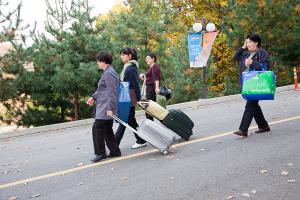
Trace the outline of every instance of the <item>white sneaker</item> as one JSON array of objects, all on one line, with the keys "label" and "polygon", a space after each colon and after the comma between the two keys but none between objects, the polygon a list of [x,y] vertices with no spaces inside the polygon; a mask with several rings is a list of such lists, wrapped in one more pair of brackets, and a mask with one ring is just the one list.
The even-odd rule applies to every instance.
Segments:
[{"label": "white sneaker", "polygon": [[137,149],[138,148],[144,147],[148,144],[146,143],[140,144],[136,143],[130,147],[133,149]]}]

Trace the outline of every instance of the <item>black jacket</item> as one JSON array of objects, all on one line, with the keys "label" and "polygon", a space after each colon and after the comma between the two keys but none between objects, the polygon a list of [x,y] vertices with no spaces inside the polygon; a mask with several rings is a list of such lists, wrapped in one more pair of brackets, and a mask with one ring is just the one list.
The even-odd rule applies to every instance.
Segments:
[{"label": "black jacket", "polygon": [[130,66],[128,66],[126,70],[124,75],[124,79],[123,81],[129,82],[130,91],[130,95],[132,100],[132,105],[135,106],[137,101],[140,101],[141,95],[140,87],[139,82],[139,80],[138,69],[136,65],[132,63]]},{"label": "black jacket", "polygon": [[[270,68],[270,57],[267,51],[261,48],[259,48],[258,52],[252,57],[253,63],[249,66],[250,70],[263,70],[263,66],[265,70],[269,70]],[[240,62],[240,67],[241,71],[244,71],[246,69],[245,64],[245,60],[250,56],[250,52],[246,51],[242,48],[239,48],[234,57],[236,60]]]}]

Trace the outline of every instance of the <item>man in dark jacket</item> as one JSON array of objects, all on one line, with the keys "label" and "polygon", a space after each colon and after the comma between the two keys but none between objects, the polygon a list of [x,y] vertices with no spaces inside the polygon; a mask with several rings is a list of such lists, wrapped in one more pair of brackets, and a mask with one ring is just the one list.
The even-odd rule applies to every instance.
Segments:
[{"label": "man in dark jacket", "polygon": [[[255,34],[249,34],[246,39],[242,48],[239,48],[234,57],[234,58],[240,62],[240,67],[241,71],[260,70],[269,70],[270,66],[270,60],[269,55],[266,50],[261,48],[261,39],[259,35]],[[259,129],[254,133],[259,133],[266,132],[270,131],[270,127],[265,119],[260,106],[258,100],[254,101],[249,101],[248,99],[245,109],[240,126],[238,131],[235,131],[234,134],[246,137],[248,134],[248,129],[250,125],[253,118],[254,118],[257,124]]]},{"label": "man in dark jacket", "polygon": [[[113,60],[111,54],[107,52],[102,51],[97,53],[96,57],[99,68],[103,70],[104,72],[99,81],[97,90],[87,102],[89,105],[93,105],[96,101],[96,110],[95,121],[92,128],[94,149],[96,157],[91,161],[97,162],[108,157],[112,157],[121,156],[121,152],[115,139],[112,127],[113,125],[113,120],[110,114],[117,114],[118,110],[118,76],[116,72],[111,65]],[[107,156],[105,148],[105,142],[111,153]]]}]

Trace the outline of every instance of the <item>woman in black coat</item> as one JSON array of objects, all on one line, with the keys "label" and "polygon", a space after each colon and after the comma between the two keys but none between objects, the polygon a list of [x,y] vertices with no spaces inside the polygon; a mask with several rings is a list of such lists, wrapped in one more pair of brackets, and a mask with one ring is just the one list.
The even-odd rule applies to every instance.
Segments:
[{"label": "woman in black coat", "polygon": [[[121,61],[124,63],[123,69],[120,75],[120,80],[122,81],[129,82],[130,95],[132,103],[130,110],[128,119],[128,123],[132,128],[137,129],[138,125],[135,116],[135,105],[136,107],[138,100],[139,102],[141,97],[140,92],[139,78],[138,71],[139,65],[137,61],[137,52],[133,49],[128,47],[126,48],[121,49],[120,54]],[[115,135],[115,136],[118,143],[119,145],[124,134],[126,127],[121,124],[120,124],[117,131]],[[146,146],[146,141],[145,141],[136,134],[134,132],[136,139],[136,143],[130,147],[134,149]]]},{"label": "woman in black coat", "polygon": [[[234,57],[234,58],[240,62],[240,67],[241,71],[250,70],[263,70],[261,69],[269,70],[270,66],[270,60],[268,52],[260,47],[261,45],[261,39],[259,35],[255,34],[249,34],[246,39],[242,47],[238,49]],[[245,109],[239,129],[233,133],[240,136],[247,137],[248,135],[248,129],[250,125],[253,118],[254,118],[258,126],[258,130],[254,133],[259,133],[266,132],[270,131],[270,127],[265,119],[260,106],[258,100],[248,100],[246,104]]]}]

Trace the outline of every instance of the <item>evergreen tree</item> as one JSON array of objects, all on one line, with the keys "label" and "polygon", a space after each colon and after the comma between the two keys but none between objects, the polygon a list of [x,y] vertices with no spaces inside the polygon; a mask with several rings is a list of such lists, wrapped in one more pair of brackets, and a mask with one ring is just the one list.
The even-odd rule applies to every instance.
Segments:
[{"label": "evergreen tree", "polygon": [[[4,116],[0,117],[3,121],[7,123],[16,122],[20,119],[20,115],[22,111],[26,108],[26,104],[27,96],[25,92],[23,82],[21,81],[22,77],[26,75],[28,69],[26,69],[27,63],[25,59],[26,55],[25,50],[25,42],[27,37],[30,37],[30,35],[26,35],[21,31],[28,30],[29,25],[23,25],[20,12],[22,4],[18,4],[16,8],[10,11],[8,11],[7,7],[10,3],[0,0],[0,43],[9,46],[9,52],[6,52],[4,55],[0,56],[0,100],[2,104],[6,107],[7,111]],[[32,34],[33,30],[28,34]]]},{"label": "evergreen tree", "polygon": [[300,38],[299,34],[300,26],[300,6],[299,1],[291,0],[282,1],[272,0],[260,0],[238,1],[230,0],[228,7],[228,16],[224,16],[223,21],[227,23],[226,30],[227,36],[228,34],[229,44],[235,49],[242,44],[247,34],[253,32],[260,34],[262,37],[263,43],[263,47],[269,51],[272,57],[273,61],[276,61],[278,65],[298,66],[300,62],[300,50],[299,52]]},{"label": "evergreen tree", "polygon": [[90,8],[87,1],[72,1],[69,5],[62,0],[57,0],[53,7],[47,0],[48,11],[47,9],[48,18],[46,28],[47,32],[51,37],[41,34],[35,35],[32,47],[28,49],[30,62],[33,62],[34,70],[31,74],[33,82],[26,82],[26,87],[30,89],[29,93],[32,101],[32,106],[28,108],[23,117],[22,125],[37,125],[48,124],[91,117],[91,110],[85,103],[87,97],[95,90],[99,76],[97,72],[97,66],[95,62],[95,56],[97,52],[103,48],[99,35],[93,26],[94,19],[90,15]]}]

